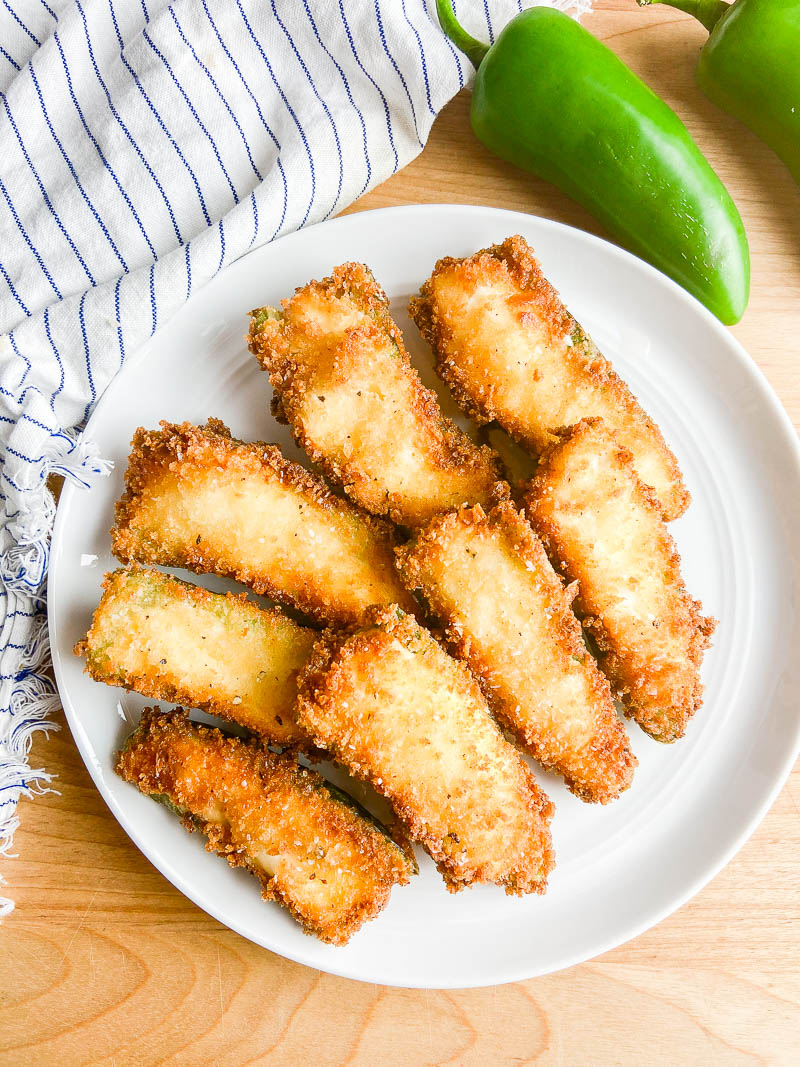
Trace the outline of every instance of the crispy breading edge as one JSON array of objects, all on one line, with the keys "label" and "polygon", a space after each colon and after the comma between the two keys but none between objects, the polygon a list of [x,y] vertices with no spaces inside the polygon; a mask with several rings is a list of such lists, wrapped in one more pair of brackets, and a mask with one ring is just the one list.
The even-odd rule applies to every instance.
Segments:
[{"label": "crispy breading edge", "polygon": [[633,704],[631,698],[631,683],[626,667],[624,657],[620,657],[609,640],[601,619],[593,615],[578,588],[573,607],[597,646],[600,666],[609,679],[628,716],[632,717],[654,739],[664,742],[672,742],[682,737],[689,721],[701,704],[703,688],[699,678],[699,670],[705,650],[710,646],[717,620],[702,614],[702,604],[691,596],[686,589],[680,570],[681,560],[673,538],[663,521],[663,513],[653,490],[641,481],[635,469],[632,453],[617,441],[614,433],[605,427],[602,418],[587,418],[570,427],[557,430],[558,439],[541,457],[537,472],[524,496],[529,520],[541,539],[555,569],[562,572],[571,582],[577,579],[569,561],[571,553],[559,536],[557,525],[542,514],[539,502],[546,492],[552,468],[565,448],[596,428],[601,428],[613,440],[616,458],[627,472],[642,507],[653,512],[662,521],[665,567],[668,580],[674,584],[683,602],[684,620],[691,635],[687,657],[695,673],[693,696],[681,705],[673,705],[675,717],[666,730],[663,722],[649,718],[646,708]]},{"label": "crispy breading edge", "polygon": [[[442,412],[436,395],[424,386],[410,360],[400,331],[390,314],[388,297],[364,263],[348,262],[335,268],[330,276],[297,288],[294,297],[281,301],[285,313],[296,298],[312,293],[337,299],[351,299],[373,320],[370,326],[357,326],[348,331],[340,346],[343,353],[362,339],[370,340],[380,333],[387,335],[397,351],[397,358],[409,383],[413,399],[410,413],[423,429],[429,443],[428,459],[442,471],[457,473],[485,472],[486,491],[491,499],[506,499],[509,494],[499,456],[487,445],[477,445]],[[374,507],[365,490],[373,486],[372,478],[352,462],[345,465],[318,448],[305,431],[299,418],[299,411],[308,390],[304,378],[304,367],[295,360],[285,336],[285,320],[268,319],[260,322],[256,312],[252,312],[248,340],[250,350],[268,373],[275,393],[272,408],[275,417],[289,424],[297,444],[355,501],[375,514],[387,514],[392,521],[401,525],[409,524],[395,493],[384,497],[380,508]]]},{"label": "crispy breading edge", "polygon": [[258,730],[250,723],[241,723],[236,706],[212,696],[198,698],[189,689],[174,686],[155,673],[131,674],[126,671],[103,670],[90,656],[92,636],[97,618],[106,601],[106,593],[118,589],[128,576],[139,573],[154,574],[174,590],[176,598],[201,604],[223,599],[237,601],[245,605],[253,614],[277,617],[283,615],[278,608],[264,609],[252,602],[245,593],[216,593],[153,569],[135,564],[130,564],[105,575],[102,585],[104,593],[96,609],[87,635],[74,645],[73,654],[85,659],[84,670],[95,681],[125,688],[148,698],[190,706],[235,723],[240,723],[269,742],[287,748],[303,750],[311,747],[308,737],[292,716],[291,729],[285,730],[282,722],[274,732]]},{"label": "crispy breading edge", "polygon": [[[224,758],[226,748],[235,747],[245,751],[252,759],[254,771],[260,776],[280,774],[294,784],[324,790],[332,804],[332,816],[339,824],[338,829],[350,828],[361,837],[361,842],[377,861],[377,844],[390,845],[397,850],[397,864],[380,863],[382,882],[380,893],[370,901],[364,901],[350,912],[344,920],[329,926],[310,923],[297,910],[293,903],[274,886],[274,879],[235,846],[226,827],[187,814],[180,819],[188,831],[200,830],[207,838],[206,849],[223,857],[231,867],[244,867],[260,882],[263,899],[276,901],[286,908],[307,934],[311,934],[329,944],[342,945],[366,922],[376,917],[386,907],[393,885],[407,885],[414,870],[413,852],[408,841],[397,840],[373,818],[365,819],[358,811],[359,805],[340,790],[332,791],[329,783],[315,771],[299,766],[292,755],[272,753],[255,739],[245,740],[227,735],[215,728],[192,722],[183,709],[165,713],[154,707],[144,709],[139,725],[117,756],[115,772],[146,794],[162,795],[159,790],[146,788],[147,775],[135,773],[134,765],[137,748],[153,733],[175,731],[184,735],[188,732],[199,735]],[[180,799],[168,798],[180,807]]]},{"label": "crispy breading edge", "polygon": [[451,332],[439,316],[433,290],[433,281],[438,275],[467,264],[478,273],[485,267],[487,259],[501,264],[519,289],[534,293],[541,317],[554,337],[569,333],[573,336],[575,353],[587,375],[613,395],[617,403],[632,416],[642,420],[662,455],[670,475],[674,500],[670,507],[659,501],[667,522],[677,518],[687,509],[691,500],[675,456],[666,443],[659,427],[643,409],[628,387],[562,302],[558,293],[545,276],[531,246],[518,234],[463,258],[445,257],[438,260],[430,277],[422,286],[419,295],[410,300],[409,314],[434,353],[436,371],[449,388],[460,407],[474,420],[480,424],[496,420],[505,428],[509,435],[535,455],[539,452],[527,438],[520,420],[508,411],[498,412],[486,401],[476,396],[470,386],[469,378],[449,355],[452,339]]},{"label": "crispy breading edge", "polygon": [[[395,572],[392,549],[397,542],[397,534],[388,522],[360,511],[351,503],[333,494],[321,480],[299,464],[285,458],[278,446],[261,442],[248,443],[232,438],[229,429],[219,419],[209,418],[205,427],[189,423],[175,424],[163,420],[159,431],[150,431],[140,426],[135,432],[125,475],[125,491],[115,506],[115,526],[110,530],[113,554],[123,563],[140,562],[182,567],[197,573],[221,573],[205,554],[201,546],[191,545],[179,554],[171,554],[152,544],[142,559],[141,542],[131,531],[131,522],[136,515],[138,500],[147,489],[149,473],[181,461],[193,447],[214,446],[230,457],[242,450],[255,457],[284,484],[316,506],[334,515],[357,519],[374,537],[374,547],[385,549],[388,573]],[[346,624],[352,619],[333,615],[329,606],[308,596],[294,596],[286,593],[266,576],[240,570],[233,573],[226,571],[224,575],[241,582],[259,594],[301,611],[320,624]],[[409,596],[403,607],[413,612],[416,606]],[[406,597],[406,592],[398,579],[396,589]]]},{"label": "crispy breading edge", "polygon": [[[424,579],[423,572],[425,556],[437,552],[437,546],[453,527],[496,526],[515,534],[514,551],[535,570],[550,565],[543,546],[524,516],[508,501],[492,509],[487,515],[481,507],[464,508],[435,519],[408,543],[395,549],[401,577],[411,591],[420,591],[436,617],[445,623],[445,638],[453,655],[465,661],[473,672],[494,715],[512,734],[519,745],[546,768],[562,776],[570,790],[583,801],[607,803],[615,799],[630,786],[637,761],[630,748],[627,734],[617,715],[601,675],[591,677],[592,689],[597,697],[599,712],[606,711],[599,720],[593,740],[591,756],[603,755],[616,766],[621,780],[612,783],[596,781],[592,787],[576,781],[565,767],[546,760],[533,743],[532,739],[509,717],[495,684],[492,660],[480,652],[470,636],[455,624],[436,585]],[[557,572],[552,573],[560,591],[553,590],[554,610],[560,615],[559,638],[566,655],[582,659],[589,656],[581,636],[581,627],[570,606],[576,589],[566,590]]]},{"label": "crispy breading edge", "polygon": [[[321,707],[329,701],[337,699],[335,688],[329,684],[329,675],[335,664],[355,648],[360,652],[379,649],[395,638],[403,644],[415,639],[422,628],[413,618],[392,606],[388,608],[372,607],[362,627],[336,631],[328,628],[320,637],[298,679],[299,694],[296,709],[297,718],[319,746],[321,738],[316,737],[309,721],[304,719],[307,705],[317,704]],[[448,857],[425,832],[414,811],[389,796],[388,790],[368,766],[363,766],[345,758],[343,752],[326,739],[326,750],[355,777],[367,782],[390,803],[411,840],[419,843],[435,862],[449,892],[455,892],[481,881],[480,871],[475,871],[472,880],[455,879],[448,866]],[[537,784],[530,768],[522,761],[524,778],[529,788],[526,800],[539,826],[543,874],[541,878],[533,877],[530,872],[512,871],[508,881],[501,883],[508,895],[520,895],[531,892],[542,894],[546,891],[547,877],[554,867],[555,861],[549,824],[555,809],[552,802]],[[472,697],[484,702],[476,680],[464,662],[453,659],[454,670]],[[434,641],[436,636],[423,630]]]}]

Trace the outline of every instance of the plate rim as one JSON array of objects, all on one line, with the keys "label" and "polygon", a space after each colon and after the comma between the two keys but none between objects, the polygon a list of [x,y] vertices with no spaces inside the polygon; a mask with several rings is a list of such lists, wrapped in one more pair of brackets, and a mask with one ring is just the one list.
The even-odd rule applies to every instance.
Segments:
[{"label": "plate rim", "polygon": [[[69,728],[85,766],[102,799],[126,834],[152,865],[201,911],[248,940],[288,960],[346,979],[401,988],[454,989],[478,988],[520,981],[559,972],[602,955],[634,939],[662,922],[708,885],[745,845],[769,812],[786,783],[800,754],[800,705],[795,713],[793,743],[787,749],[768,790],[722,853],[670,901],[628,928],[623,939],[613,934],[567,956],[557,967],[490,964],[503,972],[455,982],[395,981],[357,973],[332,959],[323,966],[312,956],[316,944],[309,938],[309,951],[276,949],[244,928],[233,915],[223,917],[219,908],[198,903],[182,875],[169,861],[153,859],[146,835],[139,834],[133,821],[120,809],[106,787],[63,679],[61,650],[56,642],[50,644],[58,693]],[[506,220],[514,226],[531,222],[557,232],[567,232],[646,273],[656,285],[665,286],[681,299],[695,316],[699,313],[724,342],[775,421],[797,482],[800,487],[800,440],[790,417],[764,371],[734,335],[705,307],[660,270],[610,241],[582,229],[549,218],[490,205],[427,203],[401,205],[351,212],[290,233],[251,250],[226,267],[176,310],[171,322],[222,277],[253,257],[272,253],[275,247],[323,227],[331,229],[349,225],[358,216],[469,214]],[[140,365],[154,339],[150,337],[133,353],[100,396],[79,440],[91,439],[93,427],[106,404]],[[50,548],[50,576],[58,573],[61,555],[57,552],[66,515],[80,487],[69,481],[63,487],[57,507]],[[58,633],[56,599],[47,592],[48,632]]]}]

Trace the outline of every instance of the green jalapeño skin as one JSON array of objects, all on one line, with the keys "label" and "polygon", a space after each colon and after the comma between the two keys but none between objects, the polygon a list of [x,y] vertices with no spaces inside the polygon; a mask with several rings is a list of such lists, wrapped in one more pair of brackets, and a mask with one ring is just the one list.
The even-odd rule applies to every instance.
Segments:
[{"label": "green jalape\u00f1o skin", "polygon": [[456,23],[450,0],[436,0],[442,30],[477,68],[471,104],[471,124],[476,137],[495,154],[554,184],[586,207],[621,243],[677,281],[726,324],[739,322],[748,304],[750,272],[749,251],[743,223],[733,201],[677,115],[602,43],[568,16],[549,8],[533,8],[520,13],[505,27],[493,45],[487,47],[470,36]]},{"label": "green jalape\u00f1o skin", "polygon": [[[699,87],[712,102],[744,123],[774,150],[800,185],[800,0],[738,0],[731,4],[716,0],[663,0],[671,6],[694,15],[709,31],[709,37],[700,54],[696,74]],[[638,0],[644,6],[662,0]]]}]

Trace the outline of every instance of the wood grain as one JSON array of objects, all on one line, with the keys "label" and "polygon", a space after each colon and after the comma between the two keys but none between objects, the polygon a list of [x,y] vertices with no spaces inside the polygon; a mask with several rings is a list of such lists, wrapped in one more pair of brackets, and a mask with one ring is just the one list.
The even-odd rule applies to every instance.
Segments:
[{"label": "wood grain", "polygon": [[[337,979],[283,960],[231,933],[183,898],[130,843],[94,789],[66,729],[33,745],[32,763],[57,772],[60,794],[22,803],[17,860],[1,863],[18,908],[0,929],[0,1064],[233,1064],[257,1062],[371,1065],[602,1064],[795,1064],[800,1062],[800,772],[796,771],[753,839],[708,887],[671,918],[625,946],[567,972],[503,987],[450,993],[388,989]],[[705,35],[693,21],[668,9],[642,12],[627,0],[605,0],[587,24],[677,109],[734,195],[746,223],[754,258],[751,308],[734,332],[768,376],[796,424],[800,423],[800,192],[767,147],[701,97],[693,82],[693,62]],[[424,153],[400,174],[368,194],[351,211],[418,202],[465,202],[517,208],[602,233],[589,216],[557,191],[490,157],[470,136],[466,93],[440,115]]]}]

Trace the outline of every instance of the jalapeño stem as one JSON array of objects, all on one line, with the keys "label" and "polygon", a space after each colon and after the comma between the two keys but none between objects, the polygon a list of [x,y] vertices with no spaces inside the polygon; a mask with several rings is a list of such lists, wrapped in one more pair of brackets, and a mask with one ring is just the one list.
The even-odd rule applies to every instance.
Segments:
[{"label": "jalape\u00f1o stem", "polygon": [[442,31],[460,51],[462,51],[477,69],[488,51],[490,46],[482,44],[465,31],[456,19],[451,0],[436,0],[437,14]]},{"label": "jalape\u00f1o stem", "polygon": [[654,3],[666,3],[670,6],[694,16],[710,32],[731,5],[723,0],[637,0],[638,6],[648,6]]}]

